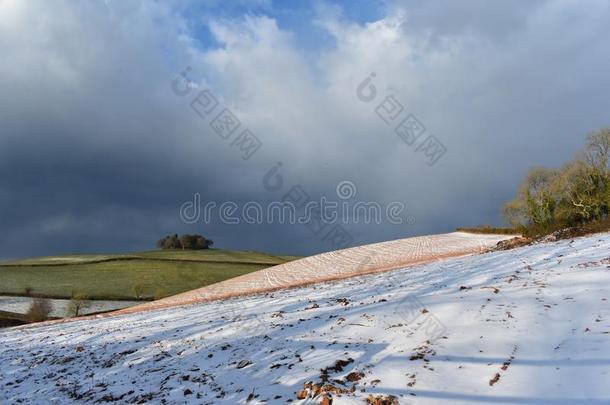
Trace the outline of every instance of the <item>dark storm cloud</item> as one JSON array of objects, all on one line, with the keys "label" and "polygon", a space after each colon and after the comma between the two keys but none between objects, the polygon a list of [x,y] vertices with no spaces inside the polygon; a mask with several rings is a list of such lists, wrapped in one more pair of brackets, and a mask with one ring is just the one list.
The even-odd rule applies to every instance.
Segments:
[{"label": "dark storm cloud", "polygon": [[[129,2],[26,2],[0,1],[0,89],[0,227],[0,258],[72,252],[128,251],[151,248],[158,237],[169,232],[201,232],[217,241],[217,246],[305,254],[332,248],[303,225],[225,225],[216,218],[209,224],[183,224],[177,215],[181,204],[200,192],[203,201],[268,202],[281,198],[293,185],[300,185],[314,198],[335,197],[335,186],[344,179],[356,183],[359,201],[402,201],[418,222],[410,225],[345,225],[357,244],[424,233],[450,231],[457,226],[500,222],[498,207],[510,196],[527,167],[538,164],[558,165],[571,156],[588,132],[607,124],[610,56],[605,41],[610,30],[608,3],[592,2],[585,8],[574,2],[392,2],[387,7],[385,18],[364,25],[320,6],[316,23],[333,38],[333,47],[320,43],[320,53],[301,50],[292,32],[261,14],[214,19],[212,11],[206,10],[206,30],[214,41],[204,45],[195,34],[203,29],[186,2],[176,11],[169,3]],[[188,105],[194,95],[207,86],[264,144],[251,159],[244,161],[234,146],[218,137]],[[391,93],[447,147],[447,154],[432,167],[375,114],[376,104]],[[374,70],[380,98],[368,105],[356,98],[356,86]],[[185,67],[190,65],[194,88],[189,96],[177,97],[170,89],[171,80]],[[281,160],[284,189],[269,193],[261,182],[266,172]]]}]

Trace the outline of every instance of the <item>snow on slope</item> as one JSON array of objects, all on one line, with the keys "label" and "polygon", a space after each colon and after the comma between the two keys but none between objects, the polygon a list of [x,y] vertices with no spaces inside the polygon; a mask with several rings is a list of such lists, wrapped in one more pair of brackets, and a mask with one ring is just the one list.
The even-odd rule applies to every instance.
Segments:
[{"label": "snow on slope", "polygon": [[118,313],[131,313],[147,310],[244,295],[245,293],[266,292],[325,281],[347,278],[356,275],[385,271],[435,261],[439,259],[486,251],[500,241],[514,237],[509,235],[476,234],[461,232],[413,237],[350,248],[319,254],[254,272],[163,299],[118,311]]},{"label": "snow on slope", "polygon": [[529,404],[552,403],[610,403],[610,235],[606,234],[460,258],[391,272],[352,278],[313,286],[241,298],[93,320],[0,331],[0,403],[67,403],[71,401],[234,404],[319,403],[321,398],[296,399],[306,382],[326,383],[347,393],[333,395],[334,404],[362,404],[369,395],[394,395],[400,404],[439,403],[508,403]]}]

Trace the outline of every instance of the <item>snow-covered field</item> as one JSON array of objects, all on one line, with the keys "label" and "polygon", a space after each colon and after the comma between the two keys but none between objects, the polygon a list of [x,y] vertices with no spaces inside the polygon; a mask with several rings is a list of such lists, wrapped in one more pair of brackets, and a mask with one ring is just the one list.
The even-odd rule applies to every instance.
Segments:
[{"label": "snow-covered field", "polygon": [[[117,310],[136,305],[141,304],[141,301],[111,300],[88,300],[86,306],[78,312],[82,314],[90,314],[105,311],[110,311]],[[0,311],[6,311],[21,314],[26,314],[30,307],[34,298],[31,297],[7,296],[0,296]],[[70,300],[66,299],[47,299],[52,306],[52,310],[49,316],[56,317],[65,317],[72,316],[73,312],[70,309]]]},{"label": "snow-covered field", "polygon": [[314,391],[332,392],[333,404],[364,404],[369,396],[393,395],[399,404],[422,403],[610,403],[610,234],[595,236],[461,258],[399,270],[255,296],[99,319],[0,331],[0,403],[67,403],[71,401],[234,404],[321,403],[322,395],[310,398]]}]

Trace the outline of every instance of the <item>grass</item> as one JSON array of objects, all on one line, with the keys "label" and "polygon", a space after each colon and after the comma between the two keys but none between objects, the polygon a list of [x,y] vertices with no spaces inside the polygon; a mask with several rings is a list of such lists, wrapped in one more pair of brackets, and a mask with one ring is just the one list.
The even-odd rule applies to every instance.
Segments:
[{"label": "grass", "polygon": [[457,231],[464,232],[479,234],[496,234],[515,235],[519,235],[522,231],[518,229],[505,227],[494,227],[487,225],[472,227],[461,227],[456,229]]},{"label": "grass", "polygon": [[268,264],[272,265],[289,261],[281,256],[275,256],[265,253],[250,251],[241,251],[209,249],[210,250],[187,251],[189,250],[161,250],[145,252],[139,254],[140,257],[163,259],[206,261],[214,261],[238,263]]},{"label": "grass", "polygon": [[53,298],[70,298],[76,294],[85,294],[91,299],[116,299],[139,300],[156,299],[194,289],[292,260],[299,257],[293,256],[277,256],[256,252],[211,249],[198,251],[164,250],[122,255],[70,255],[30,259],[0,263],[0,295],[29,295]]}]

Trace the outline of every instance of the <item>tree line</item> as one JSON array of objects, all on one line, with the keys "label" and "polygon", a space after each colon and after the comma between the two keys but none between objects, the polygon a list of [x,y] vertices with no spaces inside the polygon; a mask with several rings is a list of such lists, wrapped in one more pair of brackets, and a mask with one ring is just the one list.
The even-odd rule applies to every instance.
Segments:
[{"label": "tree line", "polygon": [[607,220],[610,209],[610,128],[603,128],[587,136],[584,148],[573,159],[559,168],[535,167],[528,172],[514,199],[506,203],[503,208],[503,215],[512,226],[522,229],[524,234],[531,236],[545,234],[563,228],[575,227]]},{"label": "tree line", "polygon": [[185,234],[179,237],[177,234],[166,236],[158,241],[157,242],[156,247],[162,249],[171,249],[196,250],[209,249],[214,243],[212,240],[208,239],[201,235],[195,234],[193,235],[189,234]]}]

